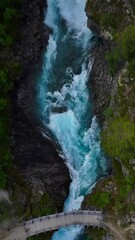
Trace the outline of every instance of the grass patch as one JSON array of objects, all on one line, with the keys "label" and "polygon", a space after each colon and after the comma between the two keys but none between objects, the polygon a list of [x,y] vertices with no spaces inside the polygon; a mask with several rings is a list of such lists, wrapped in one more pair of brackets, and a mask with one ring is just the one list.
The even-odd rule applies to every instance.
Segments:
[{"label": "grass patch", "polygon": [[105,151],[110,157],[114,158],[118,158],[122,160],[127,162],[130,160],[135,158],[135,124],[126,119],[122,118],[118,117],[120,118],[114,118],[109,124],[108,122],[108,127],[102,131],[101,138],[102,136],[102,145]]}]

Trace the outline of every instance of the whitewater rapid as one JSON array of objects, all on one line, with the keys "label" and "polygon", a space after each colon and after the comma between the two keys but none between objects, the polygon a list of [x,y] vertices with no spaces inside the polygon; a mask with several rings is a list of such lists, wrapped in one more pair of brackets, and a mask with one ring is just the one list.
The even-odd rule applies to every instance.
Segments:
[{"label": "whitewater rapid", "polygon": [[[90,53],[92,45],[92,34],[87,27],[87,18],[84,10],[85,8],[86,0],[70,0],[66,1],[62,0],[48,0],[48,6],[45,18],[45,22],[52,30],[45,55],[42,75],[40,80],[38,83],[38,101],[40,110],[40,114],[42,121],[46,128],[50,131],[54,141],[55,141],[61,146],[61,153],[69,169],[72,181],[70,186],[69,195],[64,205],[64,211],[69,211],[80,208],[85,195],[89,193],[98,179],[106,174],[106,161],[104,156],[100,147],[100,130],[96,121],[96,117],[92,116],[92,106],[90,92],[87,84],[90,79],[91,62],[90,61]],[[52,239],[55,240],[73,240],[77,238],[83,230],[83,227],[79,226],[73,226],[61,229],[55,233]]]}]

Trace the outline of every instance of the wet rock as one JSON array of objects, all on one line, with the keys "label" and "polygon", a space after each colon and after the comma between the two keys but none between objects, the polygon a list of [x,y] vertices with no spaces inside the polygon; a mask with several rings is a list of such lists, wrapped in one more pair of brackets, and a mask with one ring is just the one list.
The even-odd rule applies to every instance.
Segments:
[{"label": "wet rock", "polygon": [[61,106],[59,107],[53,107],[51,111],[51,112],[56,113],[62,113],[67,111],[67,107],[65,106]]},{"label": "wet rock", "polygon": [[99,25],[98,25],[93,21],[89,18],[88,17],[87,24],[88,28],[93,32],[94,32],[100,35],[101,30]]}]

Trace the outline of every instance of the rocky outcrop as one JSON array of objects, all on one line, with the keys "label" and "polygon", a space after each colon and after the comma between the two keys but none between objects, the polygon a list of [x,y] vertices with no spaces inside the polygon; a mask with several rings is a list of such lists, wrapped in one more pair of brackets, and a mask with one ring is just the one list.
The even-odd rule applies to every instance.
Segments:
[{"label": "rocky outcrop", "polygon": [[62,207],[65,200],[68,194],[68,191],[70,180],[68,169],[63,161],[59,156],[53,144],[41,134],[39,121],[34,113],[35,95],[35,78],[38,74],[39,70],[41,71],[41,56],[47,44],[49,33],[48,27],[44,25],[43,21],[44,15],[44,10],[46,6],[46,1],[38,0],[27,1],[25,0],[22,7],[22,15],[20,23],[20,35],[17,40],[14,49],[17,59],[21,61],[22,65],[22,73],[15,85],[15,88],[13,94],[13,107],[12,128],[13,148],[12,146],[13,160],[17,168],[27,184],[29,186],[34,197],[42,195],[46,192],[56,201],[58,206]]},{"label": "rocky outcrop", "polygon": [[[102,125],[104,118],[104,111],[108,105],[110,101],[111,94],[113,85],[113,80],[110,74],[108,61],[106,59],[106,54],[109,50],[112,44],[112,43],[110,35],[108,36],[109,32],[105,37],[104,35],[100,23],[96,17],[98,16],[97,10],[99,6],[97,8],[98,2],[94,3],[90,0],[91,1],[87,1],[86,8],[87,21],[87,25],[90,30],[96,34],[97,38],[97,40],[92,50],[91,55],[92,66],[91,71],[91,76],[89,84],[91,86],[89,86],[91,90],[92,100],[94,107],[94,115],[96,115],[98,120]],[[102,3],[99,1],[101,5],[102,7]]]},{"label": "rocky outcrop", "polygon": [[100,121],[101,123],[104,119],[104,111],[110,101],[110,98],[112,86],[112,79],[109,73],[109,68],[108,63],[105,57],[106,53],[108,50],[110,46],[110,42],[99,38],[92,51],[91,58],[92,56],[92,63],[91,76],[90,85],[92,97],[92,99],[94,106],[94,113]]},{"label": "rocky outcrop", "polygon": [[15,163],[19,168],[21,173],[25,179],[25,181],[31,189],[34,197],[38,198],[37,194],[42,196],[46,191],[57,201],[57,205],[62,207],[65,199],[67,197],[69,184],[70,180],[68,170],[62,159],[58,155],[55,148],[51,142],[43,136],[39,129],[38,125],[35,125],[32,119],[27,117],[21,108],[15,107],[16,114],[14,117],[14,126],[13,124],[14,134],[13,133],[14,141],[13,154]]},{"label": "rocky outcrop", "polygon": [[100,26],[95,23],[95,22],[91,20],[89,16],[88,15],[87,24],[88,28],[92,30],[91,31],[96,33],[100,35],[101,31]]}]

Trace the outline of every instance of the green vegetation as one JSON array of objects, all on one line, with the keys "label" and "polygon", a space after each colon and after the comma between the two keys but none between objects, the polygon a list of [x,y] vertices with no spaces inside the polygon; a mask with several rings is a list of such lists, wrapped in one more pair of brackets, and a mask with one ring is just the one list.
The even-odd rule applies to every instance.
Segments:
[{"label": "green vegetation", "polygon": [[3,223],[3,222],[11,217],[10,214],[10,207],[9,203],[2,201],[0,201],[0,224]]},{"label": "green vegetation", "polygon": [[[53,214],[57,212],[58,210],[56,206],[53,201],[49,195],[50,194],[45,193],[37,203],[32,204],[31,211],[32,216],[37,217]],[[48,233],[48,232],[46,233],[39,234],[35,236],[33,236],[28,238],[28,240],[42,240],[47,239],[45,240],[50,240],[53,233],[54,232]]]},{"label": "green vegetation", "polygon": [[44,216],[45,215],[49,215],[57,212],[58,210],[54,204],[54,203],[50,197],[49,194],[48,195],[47,193],[43,195],[38,203],[32,205],[32,214],[36,217]]},{"label": "green vegetation", "polygon": [[18,28],[19,14],[20,16],[19,12],[21,1],[22,0],[2,0],[0,3],[0,46],[6,48],[7,48],[11,47],[15,39],[16,35],[18,31]]},{"label": "green vegetation", "polygon": [[107,128],[103,130],[102,135],[102,144],[104,149],[109,156],[113,158],[118,158],[123,160],[128,161],[134,158],[135,158],[135,124],[128,120],[118,117],[120,118],[114,118],[113,121],[111,121]]},{"label": "green vegetation", "polygon": [[135,79],[135,58],[134,58],[129,62],[128,69],[129,75],[130,77]]},{"label": "green vegetation", "polygon": [[53,234],[53,232],[46,232],[48,233],[43,233],[33,236],[27,238],[27,240],[50,240]]},{"label": "green vegetation", "polygon": [[104,110],[104,115],[107,119],[114,116],[114,110],[113,112],[112,108],[109,107]]},{"label": "green vegetation", "polygon": [[[115,0],[111,1],[95,0],[97,1],[91,0],[87,0],[86,7],[86,11],[87,13],[93,21],[99,25],[100,25],[101,28],[106,30],[108,31],[115,32],[127,26],[134,21],[133,16],[131,13],[129,15],[129,10],[128,6],[125,6],[125,4],[123,1],[119,1]],[[133,0],[129,0],[129,5],[133,6],[132,7],[132,11],[135,15],[135,9],[134,2]]]},{"label": "green vegetation", "polygon": [[131,24],[122,31],[122,32],[114,34],[115,47],[114,45],[111,50],[111,51],[107,53],[107,60],[109,61],[110,65],[110,71],[112,75],[114,75],[118,67],[120,62],[124,62],[127,61],[129,66],[128,65],[128,70],[129,76],[134,78],[135,79],[135,40],[135,24]]},{"label": "green vegetation", "polygon": [[100,228],[99,229],[91,227],[88,227],[86,230],[86,237],[87,235],[89,236],[84,238],[84,239],[89,240],[103,240],[107,233],[104,229]]},{"label": "green vegetation", "polygon": [[10,147],[9,127],[10,111],[10,93],[12,89],[15,80],[21,69],[19,62],[15,60],[13,53],[12,47],[14,43],[16,36],[18,32],[18,26],[20,15],[20,8],[21,0],[1,0],[0,3],[0,188],[5,188],[8,180],[8,175],[10,175],[12,164],[12,159]]},{"label": "green vegetation", "polygon": [[96,193],[90,198],[89,203],[87,201],[87,204],[93,205],[97,205],[95,206],[101,209],[104,209],[110,202],[110,193],[106,192],[103,192],[101,193],[98,192]]},{"label": "green vegetation", "polygon": [[105,179],[100,183],[99,184],[93,192],[93,193],[87,196],[84,204],[87,206],[94,206],[97,208],[106,210],[106,214],[107,213],[118,218],[122,217],[130,211],[135,211],[135,200],[134,185],[135,173],[129,169],[129,176],[124,176],[121,165],[118,161],[115,160],[113,161],[114,175],[107,179]]}]

